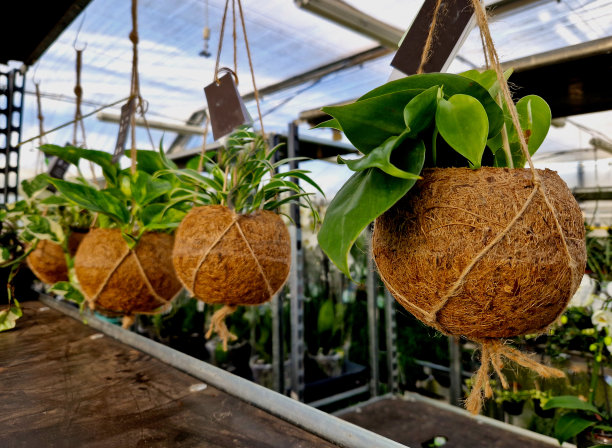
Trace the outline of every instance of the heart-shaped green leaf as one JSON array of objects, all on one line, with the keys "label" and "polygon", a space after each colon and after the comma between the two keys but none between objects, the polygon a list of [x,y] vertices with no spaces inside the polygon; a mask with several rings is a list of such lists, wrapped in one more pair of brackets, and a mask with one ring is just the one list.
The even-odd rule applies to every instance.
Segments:
[{"label": "heart-shaped green leaf", "polygon": [[469,160],[474,168],[479,168],[484,150],[486,146],[489,127],[486,113],[481,103],[469,95],[458,94],[450,97],[448,101],[443,99],[439,101],[436,113],[436,126],[443,139],[454,149]]},{"label": "heart-shaped green leaf", "polygon": [[442,96],[442,89],[438,86],[434,86],[419,94],[408,103],[404,109],[403,113],[404,117],[404,121],[409,131],[409,137],[414,138],[430,125],[435,115],[438,101]]},{"label": "heart-shaped green leaf", "polygon": [[[409,191],[415,183],[416,179],[403,179],[391,176],[376,168],[369,168],[353,175],[338,192],[327,208],[325,219],[318,234],[318,241],[322,249],[346,276],[350,277],[348,262],[348,253],[355,242],[366,226],[387,210]],[[415,142],[413,147],[401,152],[403,162],[397,164],[402,170],[420,174],[425,160],[425,146],[422,141]]]},{"label": "heart-shaped green leaf", "polygon": [[325,112],[335,118],[340,125],[346,136],[357,149],[366,155],[390,137],[399,135],[407,129],[403,119],[403,111],[407,103],[423,90],[412,90],[404,90],[359,101],[342,106],[332,106],[321,108]]},{"label": "heart-shaped green leaf", "polygon": [[353,171],[362,171],[369,168],[378,168],[384,172],[392,176],[405,179],[418,179],[421,177],[417,174],[408,172],[400,169],[391,163],[391,158],[392,152],[398,148],[406,138],[409,133],[405,132],[401,136],[391,137],[382,145],[373,150],[368,154],[359,159],[344,159],[338,155],[338,163],[345,164]]},{"label": "heart-shaped green leaf", "polygon": [[583,418],[577,413],[568,413],[561,416],[555,425],[554,432],[555,436],[560,444],[569,440],[583,431],[597,423],[596,420],[591,420]]}]

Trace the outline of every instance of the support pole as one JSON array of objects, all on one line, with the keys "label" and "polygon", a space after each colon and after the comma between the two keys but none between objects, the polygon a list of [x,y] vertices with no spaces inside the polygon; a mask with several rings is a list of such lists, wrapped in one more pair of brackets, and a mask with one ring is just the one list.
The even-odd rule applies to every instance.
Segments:
[{"label": "support pole", "polygon": [[[379,366],[378,362],[379,358],[378,330],[377,326],[378,314],[377,305],[378,281],[373,259],[369,253],[368,258],[368,265],[366,285],[367,293],[367,312],[368,322],[369,344],[370,372],[370,389],[371,397],[378,396],[379,372]],[[368,231],[371,233],[371,226]]]},{"label": "support pole", "polygon": [[388,383],[389,392],[395,395],[399,392],[399,375],[397,353],[397,329],[395,315],[395,300],[389,291],[385,287],[385,318],[386,340],[387,359]]},{"label": "support pole", "polygon": [[459,337],[455,336],[449,336],[450,364],[450,370],[449,374],[450,376],[450,403],[455,406],[461,406],[462,390],[462,380],[461,357],[461,341]]}]

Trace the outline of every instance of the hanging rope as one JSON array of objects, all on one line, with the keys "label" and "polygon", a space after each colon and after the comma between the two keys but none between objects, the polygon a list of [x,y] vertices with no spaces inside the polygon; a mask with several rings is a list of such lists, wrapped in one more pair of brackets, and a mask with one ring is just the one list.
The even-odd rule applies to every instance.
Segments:
[{"label": "hanging rope", "polygon": [[[45,143],[44,140],[44,117],[42,111],[41,99],[40,86],[40,82],[34,81],[35,89],[36,93],[37,109],[37,116],[39,127],[39,146],[41,146]],[[37,151],[36,164],[36,169],[35,167],[36,174],[41,174],[44,165],[41,151]]]},{"label": "hanging rope", "polygon": [[[74,91],[76,98],[76,102],[72,142],[73,146],[80,146],[85,148],[87,147],[85,130],[81,108],[83,91],[81,84],[82,60],[82,56],[84,49],[78,49],[76,46],[76,37],[75,39],[74,47],[76,54],[76,81]],[[90,171],[92,178],[92,182],[97,183],[96,178],[95,169],[92,161],[88,161]],[[78,142],[78,132],[79,128],[81,132],[82,141],[80,145]]]},{"label": "hanging rope", "polygon": [[424,66],[428,61],[430,57],[431,53],[431,48],[433,44],[435,34],[435,30],[439,15],[440,17],[441,0],[437,0],[434,10],[432,18],[432,22],[429,29],[427,38],[425,43],[423,52],[421,56],[421,60],[419,66],[417,70],[417,74],[423,73]]},{"label": "hanging rope", "polygon": [[[502,70],[490,33],[485,9],[480,0],[472,0],[473,5],[482,40],[486,63],[494,69],[501,92],[501,96],[506,104],[519,137],[521,149],[528,163],[532,176],[533,189],[521,208],[500,233],[478,254],[474,258],[463,271],[460,276],[442,298],[430,311],[426,311],[406,300],[385,281],[386,286],[395,296],[400,298],[403,305],[423,315],[428,324],[444,333],[449,334],[439,321],[438,316],[452,297],[463,287],[466,278],[479,261],[506,236],[524,214],[536,196],[540,194],[552,216],[554,226],[559,235],[563,245],[563,251],[568,258],[570,269],[576,269],[576,263],[570,253],[566,237],[557,218],[557,214],[548,197],[532,161],[524,134],[520,125],[518,114]],[[484,399],[493,396],[489,381],[490,366],[497,373],[504,388],[508,388],[508,382],[502,372],[504,358],[534,371],[542,377],[563,377],[564,373],[559,370],[542,365],[519,351],[505,345],[500,339],[472,339],[481,346],[481,366],[473,379],[472,389],[466,402],[466,409],[475,414],[481,411]],[[431,50],[435,28],[440,12],[438,0],[435,10],[418,73],[421,72]],[[570,288],[574,289],[573,278]]]}]

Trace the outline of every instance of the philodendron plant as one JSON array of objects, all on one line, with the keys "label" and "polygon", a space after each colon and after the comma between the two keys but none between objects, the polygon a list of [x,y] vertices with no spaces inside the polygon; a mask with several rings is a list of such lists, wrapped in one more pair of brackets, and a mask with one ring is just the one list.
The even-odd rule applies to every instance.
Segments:
[{"label": "philodendron plant", "polygon": [[[348,253],[361,232],[372,222],[402,198],[418,180],[423,167],[469,167],[476,169],[484,165],[514,168],[523,167],[526,161],[520,147],[518,135],[499,93],[500,89],[494,71],[471,70],[460,75],[435,73],[415,75],[387,83],[367,93],[351,104],[322,108],[333,118],[317,126],[341,130],[363,156],[355,161],[338,157],[338,163],[344,164],[355,173],[339,191],[329,205],[318,238],[320,246],[335,264],[349,277]],[[520,99],[516,105],[520,118],[521,130],[527,139],[529,152],[533,154],[542,143],[550,127],[551,113],[547,103],[539,96],[529,95]]]},{"label": "philodendron plant", "polygon": [[[171,232],[177,227],[186,212],[185,207],[181,208],[182,204],[166,205],[178,196],[185,195],[194,195],[193,191],[184,189],[184,185],[173,176],[156,176],[158,170],[166,168],[167,160],[163,164],[159,154],[155,151],[137,150],[137,169],[132,173],[130,168],[121,169],[118,163],[112,163],[112,155],[106,152],[67,146],[44,145],[40,149],[48,155],[57,156],[76,166],[83,160],[88,160],[101,167],[105,181],[105,187],[101,189],[80,179],[72,181],[51,178],[47,176],[47,180],[58,190],[58,195],[68,202],[83,208],[97,215],[95,225],[96,229],[119,229],[129,249],[134,249],[146,232]],[[69,282],[59,282],[52,287],[53,291],[81,304],[85,303],[82,289],[75,277],[71,277]]]}]

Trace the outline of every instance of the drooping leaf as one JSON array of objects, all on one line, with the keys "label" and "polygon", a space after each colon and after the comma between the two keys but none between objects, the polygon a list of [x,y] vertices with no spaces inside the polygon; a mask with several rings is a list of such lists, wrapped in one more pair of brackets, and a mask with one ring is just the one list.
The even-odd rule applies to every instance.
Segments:
[{"label": "drooping leaf", "polygon": [[[354,174],[339,191],[329,205],[327,210],[325,219],[318,234],[318,241],[323,250],[343,273],[350,278],[348,262],[348,253],[362,231],[373,221],[392,206],[407,193],[417,180],[413,179],[403,179],[391,176],[376,168],[370,168]],[[402,153],[404,163],[399,166],[402,170],[420,174],[425,160],[425,147],[422,141],[416,142],[414,147]]]},{"label": "drooping leaf", "polygon": [[30,198],[37,192],[45,188],[49,185],[48,178],[46,174],[40,174],[31,179],[22,180],[21,185],[22,189],[26,196]]},{"label": "drooping leaf", "polygon": [[163,230],[178,227],[181,221],[186,214],[186,212],[168,205],[162,204],[150,204],[143,209],[142,216],[142,222],[146,230]]},{"label": "drooping leaf", "polygon": [[401,145],[403,141],[407,138],[409,132],[405,132],[399,136],[390,137],[380,146],[376,148],[366,155],[359,159],[344,159],[338,155],[338,163],[347,165],[347,167],[353,171],[362,171],[369,168],[378,168],[384,172],[392,176],[405,179],[418,179],[421,177],[417,174],[408,172],[400,169],[391,163],[391,156],[393,151]]},{"label": "drooping leaf", "polygon": [[13,306],[8,309],[0,310],[0,332],[9,330],[15,328],[17,320],[22,316],[22,312],[20,306]]},{"label": "drooping leaf", "polygon": [[400,135],[406,128],[403,117],[403,112],[407,103],[423,90],[413,90],[398,91],[388,94],[362,100],[342,106],[332,106],[321,108],[324,112],[329,114],[337,120],[349,141],[362,153],[367,154],[390,137]]},{"label": "drooping leaf", "polygon": [[81,291],[77,288],[71,283],[67,281],[62,281],[54,284],[49,290],[54,293],[63,297],[67,300],[80,305],[84,302],[85,298]]},{"label": "drooping leaf", "polygon": [[451,97],[448,101],[443,99],[439,101],[436,113],[436,126],[443,139],[454,149],[469,160],[475,169],[481,166],[481,160],[486,146],[489,127],[485,110],[479,101],[468,95],[458,94]]},{"label": "drooping leaf", "polygon": [[[158,151],[146,150],[136,150],[137,165],[138,170],[145,172],[151,175],[160,170],[167,169],[169,164],[172,169],[177,169],[176,164],[168,159],[164,160]],[[126,155],[131,156],[131,150],[126,150]]]},{"label": "drooping leaf", "polygon": [[358,101],[379,96],[409,89],[428,89],[434,86],[441,86],[446,98],[458,94],[463,94],[471,96],[477,99],[483,106],[487,114],[489,125],[489,132],[488,137],[490,138],[498,134],[503,124],[503,114],[501,109],[489,92],[477,82],[473,80],[459,75],[442,73],[431,73],[410,76],[389,82],[363,95]]},{"label": "drooping leaf", "polygon": [[65,181],[57,179],[51,179],[50,182],[58,189],[61,194],[74,203],[90,211],[106,214],[117,220],[119,223],[126,224],[130,221],[130,215],[128,209],[122,202],[110,193],[106,191],[99,191],[94,188],[88,186]]},{"label": "drooping leaf", "polygon": [[131,194],[136,203],[142,207],[163,195],[169,193],[172,187],[171,183],[162,179],[154,178],[146,172],[138,170],[130,179],[130,184]]},{"label": "drooping leaf", "polygon": [[546,402],[542,407],[544,410],[556,408],[570,409],[575,410],[579,410],[600,414],[600,411],[593,405],[585,401],[580,399],[576,396],[570,395],[564,396],[557,396],[550,399],[546,401]]},{"label": "drooping leaf", "polygon": [[595,425],[597,421],[583,418],[577,413],[568,413],[561,416],[555,425],[554,432],[555,436],[560,444],[569,440],[588,428]]},{"label": "drooping leaf", "polygon": [[429,126],[435,115],[438,99],[441,98],[442,90],[439,86],[433,86],[414,97],[405,107],[403,112],[405,124],[409,130],[408,137],[414,138],[425,129]]}]

